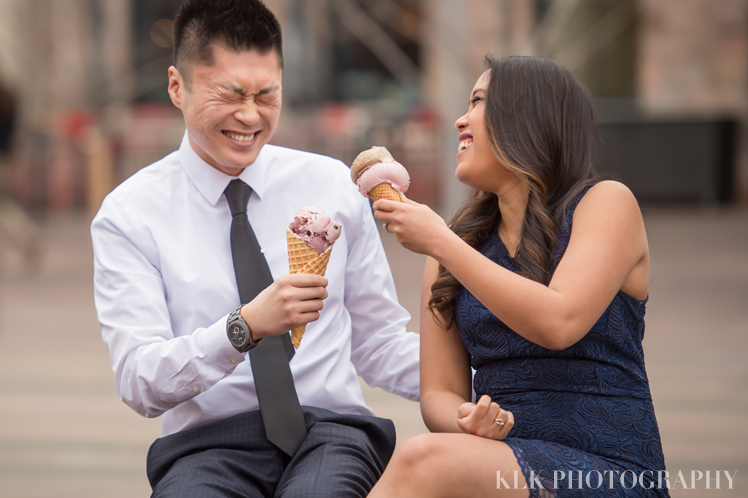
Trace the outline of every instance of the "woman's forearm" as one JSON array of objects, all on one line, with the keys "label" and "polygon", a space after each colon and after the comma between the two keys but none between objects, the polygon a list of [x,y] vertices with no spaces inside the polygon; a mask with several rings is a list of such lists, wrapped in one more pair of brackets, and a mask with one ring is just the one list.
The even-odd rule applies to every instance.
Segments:
[{"label": "woman's forearm", "polygon": [[548,286],[515,273],[493,262],[461,239],[429,208],[411,201],[400,203],[381,200],[375,203],[376,217],[390,224],[388,228],[406,248],[432,257],[442,265],[490,311],[518,334],[535,343],[551,349],[565,349],[584,337],[622,288],[633,271],[638,267],[638,299],[643,299],[648,287],[648,248],[642,217],[633,194],[622,184],[605,181],[590,188],[575,210],[569,244]]},{"label": "woman's forearm", "polygon": [[421,394],[421,411],[426,426],[431,432],[454,433],[463,433],[457,423],[457,415],[459,406],[466,402],[462,397],[454,393],[446,391],[433,391]]},{"label": "woman's forearm", "polygon": [[510,271],[492,262],[453,233],[439,244],[434,246],[432,256],[438,261],[472,294],[490,311],[497,316],[509,327],[523,337],[539,345],[552,349],[561,349],[568,346],[569,337],[573,335],[573,317],[564,306],[563,296],[559,292]]}]

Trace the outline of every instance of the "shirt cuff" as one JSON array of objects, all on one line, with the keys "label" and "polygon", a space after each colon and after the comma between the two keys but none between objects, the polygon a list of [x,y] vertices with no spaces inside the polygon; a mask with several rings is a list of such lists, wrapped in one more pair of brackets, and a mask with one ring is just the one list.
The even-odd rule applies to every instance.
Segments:
[{"label": "shirt cuff", "polygon": [[231,344],[228,339],[226,329],[229,313],[205,330],[205,332],[202,337],[202,349],[205,353],[206,361],[216,370],[224,372],[224,376],[230,374],[236,367],[240,363],[246,361],[246,355],[237,351]]}]

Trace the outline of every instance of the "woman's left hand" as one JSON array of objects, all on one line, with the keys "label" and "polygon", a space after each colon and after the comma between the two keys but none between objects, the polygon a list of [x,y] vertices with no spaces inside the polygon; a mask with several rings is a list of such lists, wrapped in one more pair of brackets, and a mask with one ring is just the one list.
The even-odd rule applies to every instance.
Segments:
[{"label": "woman's left hand", "polygon": [[410,200],[403,196],[403,202],[384,200],[377,200],[373,205],[375,218],[384,222],[387,231],[395,235],[399,243],[411,251],[435,257],[434,252],[438,245],[453,233],[442,218],[427,206]]},{"label": "woman's left hand", "polygon": [[512,413],[503,409],[487,395],[483,395],[476,404],[470,403],[465,403],[458,408],[457,419],[457,423],[460,429],[467,434],[471,434],[489,439],[502,440],[505,438],[514,425],[514,418]]}]

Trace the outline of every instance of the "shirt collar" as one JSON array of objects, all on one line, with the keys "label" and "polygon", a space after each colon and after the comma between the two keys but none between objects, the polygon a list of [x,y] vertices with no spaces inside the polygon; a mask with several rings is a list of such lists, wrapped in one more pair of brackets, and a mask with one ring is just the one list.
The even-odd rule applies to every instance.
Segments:
[{"label": "shirt collar", "polygon": [[178,152],[179,161],[185,172],[196,187],[211,205],[215,206],[230,181],[239,178],[252,188],[257,195],[262,198],[264,187],[265,169],[264,146],[255,162],[245,168],[237,178],[223,173],[206,162],[195,152],[190,143],[186,130]]}]

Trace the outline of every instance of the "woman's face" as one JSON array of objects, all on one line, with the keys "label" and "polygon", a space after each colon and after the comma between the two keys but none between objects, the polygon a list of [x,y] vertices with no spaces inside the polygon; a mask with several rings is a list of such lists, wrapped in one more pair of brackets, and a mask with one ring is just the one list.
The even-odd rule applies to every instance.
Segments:
[{"label": "woman's face", "polygon": [[490,77],[490,72],[486,71],[478,79],[471,93],[468,111],[456,121],[455,126],[459,133],[459,145],[457,157],[457,167],[455,175],[459,181],[473,188],[484,191],[498,192],[502,183],[502,178],[511,173],[504,167],[491,147],[486,131],[484,120],[486,94]]}]

